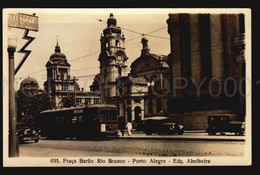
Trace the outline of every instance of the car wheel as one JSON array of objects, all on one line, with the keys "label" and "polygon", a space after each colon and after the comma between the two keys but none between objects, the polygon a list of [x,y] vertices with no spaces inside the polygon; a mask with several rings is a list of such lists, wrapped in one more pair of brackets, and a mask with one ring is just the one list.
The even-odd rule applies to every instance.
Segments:
[{"label": "car wheel", "polygon": [[34,141],[36,144],[39,140],[40,139],[35,139]]},{"label": "car wheel", "polygon": [[183,135],[183,132],[178,132],[178,135]]},{"label": "car wheel", "polygon": [[21,138],[19,141],[20,144],[23,144],[24,142],[23,138],[22,140]]},{"label": "car wheel", "polygon": [[241,137],[242,136],[246,133],[245,132],[243,129],[240,133]]}]

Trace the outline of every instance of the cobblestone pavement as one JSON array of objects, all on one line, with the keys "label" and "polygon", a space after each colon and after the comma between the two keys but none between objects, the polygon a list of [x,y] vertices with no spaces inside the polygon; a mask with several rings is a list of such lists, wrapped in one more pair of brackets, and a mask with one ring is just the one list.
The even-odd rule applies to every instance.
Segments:
[{"label": "cobblestone pavement", "polygon": [[145,140],[123,139],[110,139],[112,140],[98,141],[76,140],[41,140],[37,143],[30,142],[20,145],[20,157],[42,157],[65,156],[73,157],[86,156],[142,156],[140,157],[149,156],[243,156],[245,149],[245,142],[235,141],[206,141],[174,140]]}]

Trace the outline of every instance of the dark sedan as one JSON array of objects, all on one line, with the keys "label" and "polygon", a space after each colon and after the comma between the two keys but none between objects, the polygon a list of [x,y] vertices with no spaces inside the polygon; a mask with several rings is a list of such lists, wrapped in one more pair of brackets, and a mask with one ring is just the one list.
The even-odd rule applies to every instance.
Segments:
[{"label": "dark sedan", "polygon": [[17,126],[17,130],[19,139],[19,143],[24,143],[24,141],[33,141],[37,143],[39,141],[40,135],[38,131],[29,127],[27,124],[23,123],[18,123]]},{"label": "dark sedan", "polygon": [[145,118],[145,131],[146,135],[151,135],[152,133],[165,134],[171,135],[176,133],[180,135],[181,135],[184,133],[184,129],[183,125],[181,125],[177,123],[169,122],[169,118],[168,117],[158,116],[153,116],[155,117],[151,117]]}]

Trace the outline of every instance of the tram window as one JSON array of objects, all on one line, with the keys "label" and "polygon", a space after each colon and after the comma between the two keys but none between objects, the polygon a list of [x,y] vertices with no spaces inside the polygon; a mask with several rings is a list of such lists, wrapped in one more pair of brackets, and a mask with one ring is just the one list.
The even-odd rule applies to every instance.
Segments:
[{"label": "tram window", "polygon": [[100,119],[103,120],[108,120],[108,111],[106,110],[101,110],[100,113]]},{"label": "tram window", "polygon": [[60,117],[60,123],[62,123],[63,125],[64,121],[64,117]]},{"label": "tram window", "polygon": [[77,123],[77,116],[74,116],[72,119],[72,123]]},{"label": "tram window", "polygon": [[110,120],[117,120],[117,111],[115,110],[110,110],[109,112],[110,116]]},{"label": "tram window", "polygon": [[56,119],[57,122],[61,122],[61,117],[59,116],[57,116]]},{"label": "tram window", "polygon": [[81,123],[83,122],[83,117],[82,116],[78,116],[78,122]]},{"label": "tram window", "polygon": [[228,118],[226,117],[221,117],[221,121],[228,121]]}]

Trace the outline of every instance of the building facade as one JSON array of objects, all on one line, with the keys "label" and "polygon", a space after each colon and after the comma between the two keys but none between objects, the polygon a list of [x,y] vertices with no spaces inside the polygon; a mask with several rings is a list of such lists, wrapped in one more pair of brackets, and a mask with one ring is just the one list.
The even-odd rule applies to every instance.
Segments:
[{"label": "building facade", "polygon": [[207,129],[207,115],[217,113],[232,113],[238,115],[238,120],[244,120],[245,114],[245,85],[244,81],[245,77],[245,65],[244,50],[245,46],[244,41],[245,26],[243,14],[185,14],[180,13],[176,14],[169,14],[168,25],[168,32],[170,35],[171,52],[169,57],[173,80],[172,84],[173,90],[172,96],[168,102],[168,110],[169,116],[175,120],[183,123],[186,129]]},{"label": "building facade", "polygon": [[168,64],[168,56],[164,55],[161,55],[150,53],[150,50],[148,46],[148,40],[145,36],[141,40],[142,46],[141,55],[130,65],[131,69],[130,76],[137,78],[144,78],[147,82],[147,92],[144,98],[144,113],[145,117],[150,116],[163,115],[167,115],[167,100],[171,92],[171,72],[170,68]]},{"label": "building facade", "polygon": [[100,103],[100,98],[99,94],[89,92],[81,90],[80,88],[75,77],[71,77],[70,72],[70,65],[67,60],[65,54],[61,53],[61,50],[59,45],[57,41],[57,44],[55,48],[55,53],[52,54],[49,59],[46,65],[47,71],[47,81],[44,82],[44,89],[52,98],[56,105],[56,107],[60,107],[64,106],[64,99],[69,99],[75,105]]},{"label": "building facade", "polygon": [[117,78],[127,76],[126,67],[126,62],[128,58],[125,52],[125,46],[124,44],[125,40],[124,36],[121,32],[121,28],[117,27],[117,23],[116,19],[113,15],[112,12],[107,20],[107,27],[103,30],[103,34],[101,34],[100,42],[101,46],[101,52],[99,56],[98,60],[100,63],[100,78],[102,87],[101,90],[101,101],[107,103],[113,103],[114,99],[115,101],[118,96],[118,93],[116,88],[116,84]]},{"label": "building facade", "polygon": [[97,75],[96,80],[92,85],[93,90],[97,88],[98,82],[100,79],[100,87],[101,99],[102,103],[115,104],[118,108],[118,115],[125,117],[126,121],[129,121],[133,123],[134,127],[137,127],[139,121],[144,120],[144,100],[145,92],[147,92],[147,81],[143,78],[132,77],[127,75],[127,67],[126,62],[128,58],[125,51],[125,44],[124,46],[125,39],[122,33],[121,28],[117,27],[117,22],[112,12],[107,20],[107,27],[104,29],[100,39],[101,47],[101,52],[98,59],[100,63],[100,74]]},{"label": "building facade", "polygon": [[164,55],[151,54],[148,45],[148,39],[144,36],[141,41],[142,47],[140,56],[130,66],[131,70],[129,74],[127,74],[127,67],[126,62],[128,58],[126,54],[124,45],[125,39],[120,28],[116,25],[117,22],[113,14],[110,15],[107,21],[107,28],[104,29],[100,39],[101,47],[101,52],[99,56],[100,68],[100,73],[95,77],[96,81],[94,81],[91,87],[92,91],[100,90],[101,94],[101,101],[105,103],[113,104],[118,106],[118,115],[125,117],[126,121],[132,122],[134,128],[140,129],[141,124],[145,117],[160,115],[167,115],[167,102],[171,89],[172,80],[170,67],[168,63],[168,56]]}]

